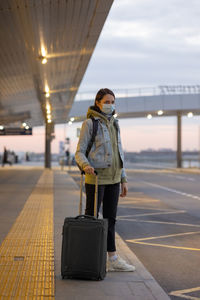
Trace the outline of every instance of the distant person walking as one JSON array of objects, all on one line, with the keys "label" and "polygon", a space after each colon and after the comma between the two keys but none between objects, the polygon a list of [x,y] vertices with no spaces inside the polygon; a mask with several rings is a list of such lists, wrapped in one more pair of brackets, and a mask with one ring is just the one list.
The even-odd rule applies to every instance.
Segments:
[{"label": "distant person walking", "polygon": [[29,153],[27,152],[26,151],[25,158],[25,159],[27,162],[30,161]]},{"label": "distant person walking", "polygon": [[[98,174],[98,214],[100,209],[101,203],[103,203],[103,217],[108,219],[108,236],[107,240],[108,262],[108,271],[134,271],[135,267],[126,262],[116,253],[115,234],[115,227],[119,193],[121,197],[125,197],[128,191],[126,174],[123,167],[124,163],[124,157],[121,142],[118,120],[114,118],[115,110],[115,94],[109,89],[105,88],[99,90],[95,99],[94,106],[89,107],[87,115],[87,119],[83,122],[75,156],[77,164],[85,171],[86,205],[85,215],[93,215],[94,209],[95,174],[94,171],[96,170]],[[91,118],[98,120],[98,127],[95,139],[87,158],[86,155],[86,151],[92,135],[93,127],[93,122]],[[120,183],[121,185],[121,195],[120,192]]]},{"label": "distant person walking", "polygon": [[9,159],[9,152],[6,148],[5,146],[4,149],[2,160],[2,166],[3,168],[6,163],[7,163],[11,165],[12,165],[12,163]]}]

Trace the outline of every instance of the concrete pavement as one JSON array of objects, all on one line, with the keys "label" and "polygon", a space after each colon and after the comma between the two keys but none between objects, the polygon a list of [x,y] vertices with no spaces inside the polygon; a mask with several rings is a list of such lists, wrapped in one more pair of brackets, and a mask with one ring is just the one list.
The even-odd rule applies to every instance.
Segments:
[{"label": "concrete pavement", "polygon": [[[136,272],[108,272],[105,280],[101,281],[69,280],[62,280],[60,273],[61,265],[60,261],[61,257],[62,227],[65,217],[78,215],[79,192],[79,188],[75,182],[66,171],[59,168],[54,168],[50,171],[44,170],[29,195],[17,218],[13,221],[13,225],[0,246],[0,299],[56,299],[85,300],[95,299],[103,300],[107,299],[148,300],[163,300],[170,299],[168,296],[125,243],[118,234],[116,235],[117,249],[119,255],[130,263],[136,266]],[[7,195],[13,195],[14,191],[9,191],[9,189],[3,189]],[[0,182],[1,189],[5,184],[9,187],[9,178],[6,183]],[[12,172],[13,168],[5,168],[0,171],[6,170]],[[12,209],[12,199],[10,199],[10,209]],[[31,173],[34,168],[32,165],[29,169]],[[21,183],[23,189],[25,182]],[[0,203],[0,206],[5,204]]]}]

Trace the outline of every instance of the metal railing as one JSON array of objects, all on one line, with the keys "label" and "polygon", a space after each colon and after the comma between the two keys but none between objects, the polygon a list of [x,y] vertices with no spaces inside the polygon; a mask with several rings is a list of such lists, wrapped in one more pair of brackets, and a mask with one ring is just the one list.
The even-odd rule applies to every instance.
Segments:
[{"label": "metal railing", "polygon": [[[126,97],[134,97],[147,96],[164,95],[168,95],[189,94],[200,94],[200,85],[159,85],[161,86],[153,87],[141,87],[122,89],[114,89],[115,95],[117,98]],[[79,93],[79,91],[75,97],[75,101],[80,101],[85,100],[94,99],[97,91],[87,91]]]}]

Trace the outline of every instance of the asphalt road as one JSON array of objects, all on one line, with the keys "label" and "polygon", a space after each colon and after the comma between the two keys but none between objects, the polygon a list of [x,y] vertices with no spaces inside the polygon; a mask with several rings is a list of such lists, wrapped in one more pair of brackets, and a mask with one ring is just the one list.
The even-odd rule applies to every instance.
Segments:
[{"label": "asphalt road", "polygon": [[[181,174],[170,171],[152,170],[127,170],[129,190],[128,197],[119,199],[118,220],[116,226],[116,230],[127,244],[157,281],[173,300],[184,299],[200,299],[200,174]],[[78,172],[69,172],[78,183],[80,180],[80,176]]]},{"label": "asphalt road", "polygon": [[129,181],[129,193],[127,198],[120,199],[118,214],[117,231],[140,260],[172,299],[200,299],[200,195],[200,175],[192,174],[179,174],[171,172],[153,171],[135,171],[127,170]]},{"label": "asphalt road", "polygon": [[14,170],[11,166],[10,170],[9,168],[4,169],[0,169],[0,244],[8,233],[11,227],[15,221],[17,217],[21,211],[29,195],[30,195],[42,172],[43,171],[38,169],[26,170]]}]

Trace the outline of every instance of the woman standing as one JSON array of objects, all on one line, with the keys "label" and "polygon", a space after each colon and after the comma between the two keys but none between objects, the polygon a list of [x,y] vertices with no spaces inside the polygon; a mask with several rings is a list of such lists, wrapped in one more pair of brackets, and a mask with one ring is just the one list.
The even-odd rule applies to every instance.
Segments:
[{"label": "woman standing", "polygon": [[[85,215],[93,215],[94,208],[95,175],[94,170],[96,170],[98,174],[98,213],[102,202],[103,204],[103,217],[108,219],[108,236],[107,240],[108,262],[108,271],[134,271],[135,267],[127,263],[116,253],[115,236],[115,226],[119,194],[121,197],[125,197],[128,191],[126,175],[123,167],[124,159],[118,122],[114,117],[115,111],[115,94],[110,90],[106,88],[99,90],[96,96],[94,106],[89,107],[87,115],[87,119],[83,122],[75,156],[76,161],[80,168],[85,171],[86,205]],[[94,142],[88,155],[86,158],[86,151],[92,136],[93,127],[93,123],[92,118],[98,121],[98,127]],[[121,195],[120,192],[120,183],[121,185]]]}]

